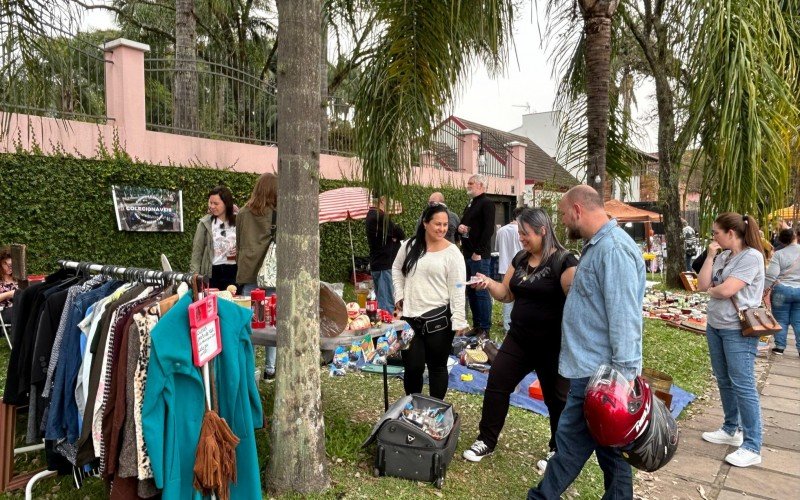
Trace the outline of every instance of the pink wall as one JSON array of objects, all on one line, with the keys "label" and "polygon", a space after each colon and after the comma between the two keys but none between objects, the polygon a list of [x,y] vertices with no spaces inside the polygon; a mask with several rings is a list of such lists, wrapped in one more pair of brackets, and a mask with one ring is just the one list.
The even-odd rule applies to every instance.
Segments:
[{"label": "pink wall", "polygon": [[[46,155],[61,151],[79,156],[96,156],[100,142],[111,152],[116,135],[122,148],[134,159],[158,165],[202,166],[216,168],[231,168],[235,171],[258,173],[278,171],[278,148],[273,145],[257,145],[215,140],[147,130],[145,120],[144,53],[150,50],[147,45],[123,39],[105,43],[105,57],[114,64],[106,64],[106,113],[109,118],[106,124],[99,124],[20,114],[6,114],[0,111],[0,123],[10,122],[10,133],[0,138],[0,152],[14,152],[18,143],[25,150],[31,151],[37,144]],[[414,168],[413,183],[434,187],[465,188],[468,177],[477,171],[478,132],[465,131],[458,155],[460,164],[465,166],[464,172],[452,172],[427,166]],[[521,196],[524,185],[524,165],[514,163],[513,158],[524,158],[524,144],[512,143],[507,145],[512,154],[511,171],[514,178],[489,178],[488,193]],[[320,158],[320,176],[326,179],[361,179],[360,161],[353,157],[344,157],[322,154]]]}]

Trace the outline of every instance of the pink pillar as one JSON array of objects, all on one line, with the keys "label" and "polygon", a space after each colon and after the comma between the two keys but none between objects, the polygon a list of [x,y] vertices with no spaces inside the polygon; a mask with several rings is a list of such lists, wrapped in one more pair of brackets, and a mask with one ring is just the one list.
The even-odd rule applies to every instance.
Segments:
[{"label": "pink pillar", "polygon": [[[146,128],[145,115],[144,54],[151,49],[148,45],[121,38],[105,43],[103,47],[105,53],[106,111],[108,117],[113,120],[113,124],[118,130],[122,144],[132,146],[141,145],[144,138]],[[128,151],[135,156],[135,151]]]},{"label": "pink pillar", "polygon": [[525,164],[526,144],[518,141],[513,141],[505,144],[507,155],[507,164],[508,173],[514,181],[513,193],[521,200],[524,191],[525,183]]},{"label": "pink pillar", "polygon": [[478,173],[478,159],[480,136],[480,132],[469,129],[465,129],[460,133],[462,140],[460,143],[458,154],[458,166],[461,171],[467,174],[472,175]]}]

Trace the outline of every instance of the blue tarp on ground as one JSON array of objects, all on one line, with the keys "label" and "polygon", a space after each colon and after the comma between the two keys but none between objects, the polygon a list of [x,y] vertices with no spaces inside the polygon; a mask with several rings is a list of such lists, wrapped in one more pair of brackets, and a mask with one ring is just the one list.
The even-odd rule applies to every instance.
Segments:
[{"label": "blue tarp on ground", "polygon": [[[484,394],[488,378],[488,373],[483,373],[469,369],[457,363],[450,372],[448,389],[473,394]],[[536,373],[531,373],[520,383],[510,398],[511,405],[548,416],[548,411],[543,401],[531,398],[528,394],[528,388],[537,378]],[[686,406],[697,397],[673,384],[670,392],[673,396],[671,411],[672,415],[676,418]],[[461,381],[461,374],[470,374],[474,377],[472,381]]]}]

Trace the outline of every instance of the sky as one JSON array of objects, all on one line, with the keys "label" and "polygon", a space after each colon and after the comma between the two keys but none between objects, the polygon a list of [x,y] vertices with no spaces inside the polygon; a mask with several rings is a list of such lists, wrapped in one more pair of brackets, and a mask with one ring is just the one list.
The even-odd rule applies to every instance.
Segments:
[{"label": "sky", "polygon": [[[470,78],[462,83],[463,88],[454,105],[453,114],[463,118],[502,130],[509,131],[522,125],[522,114],[552,111],[558,83],[552,75],[553,69],[541,40],[545,30],[545,0],[526,0],[522,6],[522,11],[517,15],[514,25],[514,40],[516,52],[511,52],[505,74],[493,79],[482,64],[475,68]],[[657,123],[649,118],[655,108],[652,85],[645,84],[636,94],[638,105],[633,111],[633,119],[641,126],[640,137],[635,140],[635,146],[644,151],[656,152]]]},{"label": "sky", "polygon": [[[515,49],[510,51],[509,60],[504,72],[495,78],[491,78],[487,69],[482,65],[477,65],[469,76],[462,82],[452,109],[448,113],[501,130],[509,131],[522,125],[522,114],[552,111],[558,82],[552,75],[552,66],[542,45],[541,34],[545,29],[545,0],[524,0],[514,22],[514,39]],[[656,152],[657,121],[650,119],[655,108],[652,85],[645,84],[636,94],[638,105],[633,112],[633,119],[641,125],[640,136],[634,140],[635,146],[646,152]],[[86,13],[83,19],[83,29],[104,29],[114,25],[113,16],[106,11],[94,10]]]}]

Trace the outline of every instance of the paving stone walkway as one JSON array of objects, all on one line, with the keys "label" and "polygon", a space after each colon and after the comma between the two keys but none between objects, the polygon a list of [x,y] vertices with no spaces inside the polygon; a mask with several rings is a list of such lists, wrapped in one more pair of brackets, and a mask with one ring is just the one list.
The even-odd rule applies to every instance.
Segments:
[{"label": "paving stone walkway", "polygon": [[699,399],[689,406],[692,415],[679,421],[680,439],[678,450],[672,461],[654,474],[637,474],[635,493],[638,499],[716,499],[723,500],[752,498],[785,499],[800,498],[800,357],[795,347],[794,338],[790,332],[787,348],[783,356],[770,353],[765,357],[757,357],[756,371],[761,399],[763,430],[762,463],[758,466],[739,468],[727,464],[723,458],[736,447],[709,443],[702,440],[701,433],[719,428],[722,422],[722,413],[718,390],[714,386],[707,396]]}]

